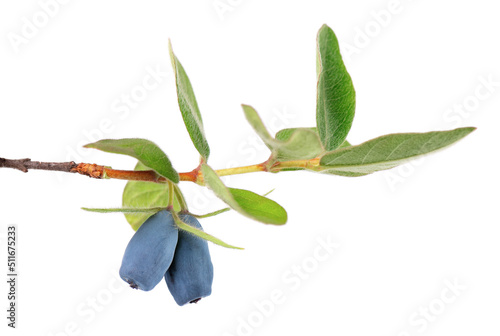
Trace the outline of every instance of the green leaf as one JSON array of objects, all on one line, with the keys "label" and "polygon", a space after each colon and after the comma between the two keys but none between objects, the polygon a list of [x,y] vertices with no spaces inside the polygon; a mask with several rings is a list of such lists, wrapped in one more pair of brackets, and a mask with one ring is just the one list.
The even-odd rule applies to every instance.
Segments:
[{"label": "green leaf", "polygon": [[474,131],[475,127],[467,127],[446,131],[439,131],[424,133],[408,133],[390,134],[376,138],[356,146],[348,147],[327,153],[321,158],[320,163],[321,168],[332,174],[348,176],[359,176],[369,174],[378,171],[392,168],[411,160],[436,151],[452,144]]},{"label": "green leaf", "polygon": [[136,158],[146,166],[155,171],[166,178],[175,183],[179,183],[179,176],[177,172],[173,167],[167,155],[154,143],[146,139],[132,138],[126,139],[106,139],[85,145],[86,148],[94,148],[106,152],[127,155]]},{"label": "green leaf", "polygon": [[205,232],[183,222],[182,221],[175,213],[173,217],[176,224],[179,228],[180,229],[195,235],[201,238],[221,246],[228,248],[236,249],[240,249],[242,250],[243,248],[230,245],[215,237]]},{"label": "green leaf", "polygon": [[274,152],[275,148],[279,145],[277,141],[274,140],[267,130],[260,117],[254,108],[248,105],[241,104],[246,118],[255,131],[271,151]]},{"label": "green leaf", "polygon": [[248,217],[263,223],[279,225],[285,224],[287,220],[287,215],[285,210],[277,203],[267,198],[246,190],[231,188],[227,188],[213,169],[206,164],[202,164],[201,168],[206,185],[222,200],[233,209],[242,214]]},{"label": "green leaf", "polygon": [[242,105],[246,117],[248,121],[272,153],[275,158],[282,161],[287,160],[294,160],[314,158],[324,151],[318,136],[316,132],[312,129],[304,128],[299,128],[284,130],[276,135],[281,138],[274,138],[269,134],[260,117],[254,108],[248,105]]},{"label": "green leaf", "polygon": [[[317,134],[318,134],[317,129],[316,127],[309,127],[305,128],[289,128],[283,129],[276,133],[275,137],[277,140],[286,141],[290,138],[292,134],[294,134],[296,130],[301,130],[301,129],[313,131]],[[351,146],[351,145],[346,139],[341,145],[339,148],[347,147]]]},{"label": "green leaf", "polygon": [[317,131],[316,127],[304,127],[302,128],[288,128],[282,129],[276,133],[275,137],[276,139],[281,141],[285,141],[289,140],[292,135],[293,134],[298,130],[309,130],[314,132],[317,133]]},{"label": "green leaf", "polygon": [[315,158],[324,152],[322,145],[317,133],[314,131],[306,129],[296,129],[287,141],[283,142],[277,149],[276,158],[281,161],[292,160],[305,160]]},{"label": "green leaf", "polygon": [[165,208],[158,207],[154,208],[89,208],[83,207],[80,209],[91,212],[104,213],[146,213],[153,214],[162,210],[165,210]]},{"label": "green leaf", "polygon": [[192,86],[188,77],[183,67],[173,52],[172,46],[169,40],[169,51],[173,68],[175,73],[176,85],[179,107],[186,127],[194,145],[205,161],[208,159],[210,153],[210,149],[207,141],[205,137],[202,119]]},{"label": "green leaf", "polygon": [[242,208],[249,217],[264,223],[279,225],[284,225],[287,221],[287,214],[284,208],[274,201],[250,191],[242,189],[232,188],[228,188],[237,204]]},{"label": "green leaf", "polygon": [[[369,174],[361,173],[356,173],[339,171],[331,170],[328,170],[321,172],[328,175],[335,175],[347,177],[358,177],[366,175],[368,175]],[[339,148],[339,149],[343,148],[350,147],[352,146],[346,139]]]},{"label": "green leaf", "polygon": [[318,131],[322,144],[328,152],[336,149],[344,142],[351,127],[354,116],[355,106],[355,92],[351,78],[344,65],[341,55],[337,39],[333,31],[328,26],[324,25],[320,28],[317,37],[317,69],[318,73],[316,118]]},{"label": "green leaf", "polygon": [[277,159],[281,161],[290,160],[302,160],[315,158],[325,151],[315,128],[290,128],[279,131],[276,135],[276,139],[283,143],[277,149]]},{"label": "green leaf", "polygon": [[[290,160],[311,159],[319,156],[325,152],[318,135],[317,128],[313,127],[307,128],[288,128],[280,130],[275,136],[276,139],[288,143],[280,152],[278,159],[283,161],[286,160]],[[351,145],[346,139],[339,148],[349,147]],[[291,169],[284,169],[281,171],[290,170],[303,170],[303,168],[295,168]],[[296,145],[296,149],[289,156],[286,151],[293,150]]]},{"label": "green leaf", "polygon": [[217,174],[211,167],[206,164],[202,164],[201,169],[203,176],[204,181],[208,188],[209,188],[214,192],[216,196],[223,200],[226,203],[233,209],[238,208],[238,204],[236,204],[230,192],[226,186],[225,186],[220,178]]},{"label": "green leaf", "polygon": [[[137,181],[129,181],[125,186],[122,198],[122,206],[125,208],[154,208],[152,207],[165,208],[168,206],[168,199],[169,193],[167,184]],[[125,216],[128,222],[135,231],[154,213],[125,213]],[[134,170],[148,170],[149,168],[139,162],[136,166]],[[177,196],[174,199],[174,210],[179,212],[180,208]]]}]

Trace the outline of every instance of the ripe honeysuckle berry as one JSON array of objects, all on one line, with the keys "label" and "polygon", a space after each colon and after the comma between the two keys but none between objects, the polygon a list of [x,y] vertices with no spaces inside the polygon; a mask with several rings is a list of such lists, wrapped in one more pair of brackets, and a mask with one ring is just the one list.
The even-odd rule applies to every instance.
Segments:
[{"label": "ripe honeysuckle berry", "polygon": [[[196,303],[202,298],[210,295],[213,278],[213,266],[211,260],[207,241],[180,229],[179,236],[177,245],[172,263],[165,274],[165,280],[169,289],[177,304],[181,306],[188,303]],[[202,230],[200,223],[193,217],[189,215],[180,215],[181,220],[187,224]]]},{"label": "ripe honeysuckle berry", "polygon": [[172,215],[169,211],[162,210],[147,219],[132,237],[125,251],[119,273],[121,278],[128,283],[132,288],[150,291],[159,283],[172,262],[178,239],[178,229],[174,222]]}]

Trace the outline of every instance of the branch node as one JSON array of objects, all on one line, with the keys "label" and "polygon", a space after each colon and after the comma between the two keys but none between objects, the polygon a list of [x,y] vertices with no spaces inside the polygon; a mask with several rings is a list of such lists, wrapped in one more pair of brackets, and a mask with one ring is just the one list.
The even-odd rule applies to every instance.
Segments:
[{"label": "branch node", "polygon": [[95,164],[81,163],[74,168],[70,171],[74,172],[94,178],[100,179],[104,177],[104,168],[106,167]]}]

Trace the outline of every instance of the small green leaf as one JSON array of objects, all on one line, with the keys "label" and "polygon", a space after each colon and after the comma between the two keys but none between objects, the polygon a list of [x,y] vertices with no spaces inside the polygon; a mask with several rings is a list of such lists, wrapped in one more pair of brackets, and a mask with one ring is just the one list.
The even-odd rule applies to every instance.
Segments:
[{"label": "small green leaf", "polygon": [[[275,138],[283,142],[287,142],[287,146],[284,146],[279,152],[278,159],[282,161],[287,160],[292,160],[309,159],[317,157],[324,153],[325,151],[322,145],[317,132],[317,128],[313,127],[307,128],[289,128],[283,129],[276,133]],[[346,139],[339,148],[349,147],[351,145]],[[304,170],[301,168],[296,168],[288,169],[288,168],[281,171],[290,170]],[[297,149],[293,150],[295,146]],[[288,152],[292,150],[290,154]]]},{"label": "small green leaf", "polygon": [[355,92],[351,78],[345,67],[341,55],[337,39],[332,29],[323,24],[318,33],[317,40],[317,69],[318,73],[316,119],[318,131],[322,144],[328,152],[339,148],[346,138],[351,127],[354,116],[355,106]]},{"label": "small green leaf", "polygon": [[314,132],[317,133],[317,131],[316,127],[304,127],[302,128],[288,128],[282,129],[276,133],[275,138],[278,140],[282,141],[286,141],[290,139],[291,135],[295,133],[298,130],[309,130]]},{"label": "small green leaf", "polygon": [[182,221],[175,213],[173,217],[176,224],[179,228],[180,229],[188,232],[213,243],[227,248],[238,249],[242,250],[243,248],[230,245],[215,237],[205,232],[183,222]]},{"label": "small green leaf", "polygon": [[204,181],[207,186],[215,193],[215,195],[221,199],[226,203],[233,209],[238,208],[238,206],[235,202],[230,192],[226,186],[225,186],[220,178],[217,174],[211,167],[206,164],[202,164],[201,169],[203,176]]},{"label": "small green leaf", "polygon": [[[166,208],[168,205],[168,195],[169,193],[167,184],[137,181],[128,181],[124,189],[122,199],[122,206],[125,208],[146,208],[151,207]],[[128,222],[135,231],[154,213],[125,213],[125,216]],[[135,168],[135,170],[147,170],[150,169],[138,161],[138,163]],[[174,210],[179,212],[180,208],[177,196],[174,199]]]},{"label": "small green leaf", "polygon": [[312,129],[304,128],[299,128],[282,130],[280,135],[279,131],[276,139],[271,136],[264,125],[260,117],[254,108],[248,105],[242,105],[246,117],[248,121],[272,153],[275,158],[282,161],[287,160],[294,160],[314,158],[324,151],[318,136],[316,132]]},{"label": "small green leaf", "polygon": [[281,161],[290,160],[302,160],[314,158],[325,152],[315,128],[290,128],[282,130],[276,134],[276,139],[282,143],[277,149],[277,159]]},{"label": "small green leaf", "polygon": [[146,166],[154,170],[161,175],[175,183],[179,183],[179,176],[177,172],[173,167],[167,155],[154,143],[145,139],[129,138],[127,139],[106,139],[85,145],[86,148],[94,148],[106,152],[127,155],[136,158]]},{"label": "small green leaf", "polygon": [[242,214],[248,217],[266,224],[270,224],[281,225],[286,223],[287,219],[286,211],[277,203],[267,198],[246,190],[230,188],[226,187],[214,170],[205,164],[202,164],[201,168],[206,185],[222,200],[233,209]]},{"label": "small green leaf", "polygon": [[176,85],[179,107],[186,127],[194,145],[200,154],[206,161],[208,158],[210,153],[210,149],[207,141],[205,137],[202,119],[191,83],[183,67],[173,52],[172,46],[169,40],[169,51],[173,68],[175,73]]},{"label": "small green leaf", "polygon": [[[317,134],[318,134],[317,129],[316,127],[309,127],[305,128],[289,128],[283,129],[276,133],[275,137],[277,140],[286,141],[290,138],[292,134],[294,134],[296,130],[300,130],[303,129],[313,131]],[[351,146],[351,145],[346,139],[341,145],[339,148],[342,148]]]},{"label": "small green leaf", "polygon": [[275,148],[278,144],[269,133],[266,128],[262,121],[262,120],[254,108],[248,105],[243,104],[242,107],[245,114],[247,120],[253,128],[269,149],[273,152]]},{"label": "small green leaf", "polygon": [[154,208],[90,208],[82,207],[81,209],[85,210],[85,211],[101,213],[147,213],[151,215],[162,210],[165,210],[165,208],[158,207]]},{"label": "small green leaf", "polygon": [[316,132],[306,129],[297,129],[290,137],[287,141],[282,143],[282,145],[277,148],[276,158],[281,161],[292,160],[303,160],[315,158],[324,152],[321,142]]},{"label": "small green leaf", "polygon": [[373,139],[359,145],[339,149],[325,154],[320,161],[320,166],[328,173],[347,176],[359,176],[369,174],[378,171],[393,168],[410,160],[438,150],[450,145],[461,139],[476,129],[473,127],[467,127],[446,131],[439,131],[423,133],[408,133],[390,134]]},{"label": "small green leaf", "polygon": [[242,189],[232,188],[228,188],[234,199],[249,217],[264,223],[279,225],[284,225],[287,221],[287,214],[284,208],[274,201],[250,191]]}]

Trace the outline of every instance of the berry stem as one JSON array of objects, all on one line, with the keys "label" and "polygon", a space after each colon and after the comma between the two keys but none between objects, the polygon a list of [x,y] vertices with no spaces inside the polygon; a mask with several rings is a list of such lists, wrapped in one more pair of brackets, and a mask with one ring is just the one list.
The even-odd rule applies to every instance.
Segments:
[{"label": "berry stem", "polygon": [[180,189],[177,184],[171,183],[173,185],[173,189],[176,197],[180,205],[181,211],[185,211],[186,212],[188,211],[188,207],[183,195]]},{"label": "berry stem", "polygon": [[170,181],[167,181],[168,185],[168,205],[169,207],[173,207],[174,203],[174,183]]}]

